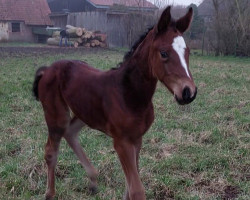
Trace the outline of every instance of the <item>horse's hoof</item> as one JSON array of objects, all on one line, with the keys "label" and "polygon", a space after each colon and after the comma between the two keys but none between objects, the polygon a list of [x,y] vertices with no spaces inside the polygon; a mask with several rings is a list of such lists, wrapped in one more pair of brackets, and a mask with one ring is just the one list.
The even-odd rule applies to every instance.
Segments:
[{"label": "horse's hoof", "polygon": [[97,194],[98,190],[97,186],[89,186],[89,191],[90,195],[94,195]]}]

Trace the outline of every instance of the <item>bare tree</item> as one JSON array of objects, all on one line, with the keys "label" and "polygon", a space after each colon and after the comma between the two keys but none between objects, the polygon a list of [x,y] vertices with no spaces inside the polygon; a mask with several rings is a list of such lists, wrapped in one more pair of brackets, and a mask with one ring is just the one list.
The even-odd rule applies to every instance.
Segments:
[{"label": "bare tree", "polygon": [[212,0],[211,2],[213,7],[212,20],[206,34],[206,41],[209,41],[209,45],[213,47],[216,56],[221,55],[219,54],[227,55],[246,56],[250,56],[250,23],[249,25],[250,17],[250,0]]},{"label": "bare tree", "polygon": [[219,13],[220,12],[219,8],[220,4],[224,1],[222,0],[212,0],[213,6],[214,6],[215,16],[215,23],[214,21],[215,28],[214,26],[215,30],[217,39],[217,43],[215,49],[215,54],[217,57],[220,53],[220,49],[221,45],[220,46],[221,36],[221,23],[220,23],[221,21]]}]

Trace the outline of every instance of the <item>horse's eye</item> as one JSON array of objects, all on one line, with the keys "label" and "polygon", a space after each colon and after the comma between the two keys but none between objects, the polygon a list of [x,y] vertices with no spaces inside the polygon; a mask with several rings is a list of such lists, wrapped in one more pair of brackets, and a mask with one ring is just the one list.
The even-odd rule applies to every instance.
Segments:
[{"label": "horse's eye", "polygon": [[163,51],[160,52],[162,58],[167,59],[169,57],[167,52]]}]

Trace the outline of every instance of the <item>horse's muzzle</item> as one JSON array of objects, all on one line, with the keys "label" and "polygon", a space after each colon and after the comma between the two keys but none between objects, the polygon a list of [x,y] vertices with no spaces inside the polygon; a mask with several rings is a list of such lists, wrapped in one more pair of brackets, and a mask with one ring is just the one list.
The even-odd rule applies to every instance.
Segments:
[{"label": "horse's muzzle", "polygon": [[196,86],[195,91],[193,95],[192,95],[189,87],[185,87],[183,90],[182,94],[182,98],[178,98],[175,94],[175,98],[178,103],[178,104],[183,105],[191,103],[196,97],[197,93],[197,88]]}]

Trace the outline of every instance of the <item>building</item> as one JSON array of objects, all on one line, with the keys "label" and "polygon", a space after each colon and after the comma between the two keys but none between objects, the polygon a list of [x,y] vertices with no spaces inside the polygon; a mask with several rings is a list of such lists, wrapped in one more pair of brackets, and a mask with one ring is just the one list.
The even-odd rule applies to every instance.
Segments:
[{"label": "building", "polygon": [[69,12],[79,12],[100,11],[107,11],[111,9],[125,9],[129,11],[142,11],[153,12],[158,9],[155,5],[150,2],[146,0],[47,0],[49,5],[52,12],[52,13]]},{"label": "building", "polygon": [[107,42],[110,47],[130,47],[137,40],[139,36],[155,23],[155,11],[159,9],[154,5],[146,0],[47,0],[49,5],[52,12],[50,17],[55,27],[59,27],[64,29],[67,24],[79,27],[83,27],[89,30],[95,31],[99,31],[107,34]]},{"label": "building", "polygon": [[[158,9],[155,5],[151,3],[146,0],[47,0],[52,13],[50,14],[50,18],[53,22],[54,26],[64,28],[68,24],[79,26],[85,25],[83,26],[90,29],[95,29],[96,20],[100,20],[102,24],[107,15],[115,13],[125,14],[130,13],[142,12],[145,14],[149,14],[154,15],[155,11]],[[79,13],[89,13],[90,17],[87,17],[88,21],[82,19],[76,18],[76,17],[72,19],[71,15],[78,15],[76,16],[82,15]],[[78,21],[85,21],[83,24],[79,24]],[[103,28],[98,28],[103,31]],[[98,19],[95,17],[98,16]]]},{"label": "building", "polygon": [[53,25],[48,15],[51,13],[50,9],[46,0],[0,0],[0,41],[21,41],[34,42],[42,39],[44,36],[40,35],[34,34],[34,30],[38,28],[42,28]]}]

